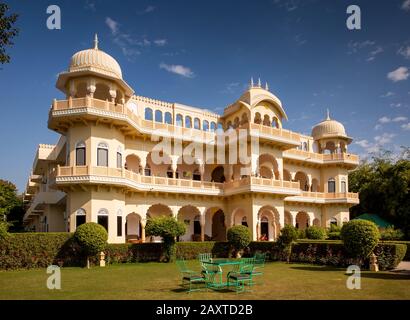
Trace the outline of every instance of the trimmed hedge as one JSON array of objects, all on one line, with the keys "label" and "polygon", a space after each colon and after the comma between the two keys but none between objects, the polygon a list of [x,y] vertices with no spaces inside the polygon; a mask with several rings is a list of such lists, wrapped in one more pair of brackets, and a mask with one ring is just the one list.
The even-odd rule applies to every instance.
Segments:
[{"label": "trimmed hedge", "polygon": [[[71,233],[21,233],[12,235],[0,241],[0,269],[24,269],[40,267],[44,268],[52,264],[56,264],[60,266],[83,266],[84,262],[81,253],[81,249],[74,239]],[[357,261],[348,257],[341,241],[321,240],[299,240],[292,245],[291,257],[290,261],[299,262],[331,265],[344,267]],[[163,243],[141,243],[139,244],[107,244],[105,251],[107,264],[158,261],[164,261]],[[218,257],[229,257],[232,253],[232,248],[228,242],[210,242],[180,242],[176,243],[177,251],[177,256],[187,259],[196,259],[199,253],[209,252]],[[405,257],[406,247],[410,247],[410,242],[379,242],[374,251],[378,257],[380,270],[392,269]],[[285,261],[286,257],[281,246],[275,242],[262,241],[260,242],[251,242],[243,256],[250,256],[257,252],[267,253],[267,261]],[[90,259],[92,264],[98,264],[98,255]],[[361,262],[367,267],[368,261]],[[407,258],[409,253],[407,249]]]},{"label": "trimmed hedge", "polygon": [[[340,241],[317,241],[311,242],[303,241],[293,244],[290,260],[292,262],[298,262],[330,265],[340,267],[346,267],[353,264],[358,264],[367,268],[369,263],[369,259],[359,260],[350,256],[349,255],[344,246]],[[380,243],[375,247],[374,252],[377,256],[379,266],[380,270],[387,270],[394,269],[402,260],[405,254],[407,248],[404,244],[392,243]]]},{"label": "trimmed hedge", "polygon": [[410,261],[410,241],[381,241],[381,243],[393,243],[402,244],[406,245],[407,249],[405,255],[403,259],[403,261]]}]

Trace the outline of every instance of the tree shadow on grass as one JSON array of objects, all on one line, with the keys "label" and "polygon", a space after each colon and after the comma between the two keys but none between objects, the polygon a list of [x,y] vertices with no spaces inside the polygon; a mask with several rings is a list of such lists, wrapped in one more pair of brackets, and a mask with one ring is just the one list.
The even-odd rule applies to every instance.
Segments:
[{"label": "tree shadow on grass", "polygon": [[343,271],[343,269],[330,266],[291,266],[290,268],[295,270],[308,271],[315,271],[319,272],[326,271]]},{"label": "tree shadow on grass", "polygon": [[361,273],[361,277],[363,278],[367,278],[385,280],[410,280],[410,274],[408,273],[399,273],[395,271],[396,272],[369,272]]}]

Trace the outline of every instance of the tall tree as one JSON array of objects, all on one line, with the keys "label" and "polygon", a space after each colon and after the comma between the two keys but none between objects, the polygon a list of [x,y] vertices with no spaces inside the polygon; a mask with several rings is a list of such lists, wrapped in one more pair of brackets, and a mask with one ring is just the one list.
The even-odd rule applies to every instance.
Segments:
[{"label": "tall tree", "polygon": [[8,15],[7,11],[9,10],[9,6],[5,3],[0,3],[0,64],[10,63],[10,56],[6,52],[6,47],[13,45],[12,39],[18,34],[19,30],[14,26],[17,20],[18,15],[14,13]]},{"label": "tall tree", "polygon": [[373,156],[372,161],[363,163],[355,170],[349,174],[349,182],[350,190],[354,192],[359,192],[360,200],[360,204],[351,208],[351,216],[355,217],[360,214],[365,213],[375,213],[392,223],[397,227],[403,229],[407,238],[410,238],[410,148],[403,148],[403,151],[399,157],[395,158],[388,152],[384,152],[378,155]]}]

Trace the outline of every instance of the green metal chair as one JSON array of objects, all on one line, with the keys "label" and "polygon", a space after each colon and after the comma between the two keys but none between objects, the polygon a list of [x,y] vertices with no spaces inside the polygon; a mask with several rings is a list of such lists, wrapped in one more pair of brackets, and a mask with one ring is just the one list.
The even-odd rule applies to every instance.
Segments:
[{"label": "green metal chair", "polygon": [[207,288],[211,288],[215,289],[220,287],[219,285],[222,281],[222,270],[219,266],[210,264],[202,263],[201,262],[202,273],[205,279],[206,285]]},{"label": "green metal chair", "polygon": [[253,273],[254,277],[256,275],[261,275],[264,273],[259,269],[263,269],[265,265],[266,257],[266,253],[256,253],[254,258],[255,260],[255,267]]},{"label": "green metal chair", "polygon": [[246,290],[245,288],[245,284],[252,286],[254,281],[252,281],[254,265],[252,261],[253,258],[244,258],[247,260],[243,260],[242,264],[238,265],[238,268],[236,268],[227,274],[227,284],[228,288],[234,286],[236,293],[247,291],[251,291],[250,289]]},{"label": "green metal chair", "polygon": [[[182,287],[187,289],[187,293],[195,291],[199,291],[203,289],[206,289],[206,281],[203,275],[198,273],[198,272],[191,270],[187,267],[185,260],[181,259],[176,259],[176,263],[182,276]],[[195,288],[194,289],[195,285],[200,285],[201,283],[204,287]]]},{"label": "green metal chair", "polygon": [[200,253],[198,256],[198,258],[201,263],[205,261],[209,261],[212,260],[212,253]]}]

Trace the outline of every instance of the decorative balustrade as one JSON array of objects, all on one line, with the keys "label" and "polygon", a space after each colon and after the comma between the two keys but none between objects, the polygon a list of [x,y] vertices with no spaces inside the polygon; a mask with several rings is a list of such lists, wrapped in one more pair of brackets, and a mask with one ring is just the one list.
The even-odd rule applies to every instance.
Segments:
[{"label": "decorative balustrade", "polygon": [[283,155],[284,157],[288,157],[293,155],[296,156],[300,156],[306,158],[303,160],[308,160],[308,159],[320,161],[324,162],[329,161],[348,161],[357,162],[359,161],[359,157],[357,155],[345,153],[323,154],[316,153],[295,149],[291,149],[284,151]]},{"label": "decorative balustrade", "polygon": [[347,192],[343,193],[331,193],[313,192],[302,192],[300,197],[305,197],[323,199],[339,199],[343,198],[352,199],[359,199],[359,194],[357,193],[351,193]]}]

